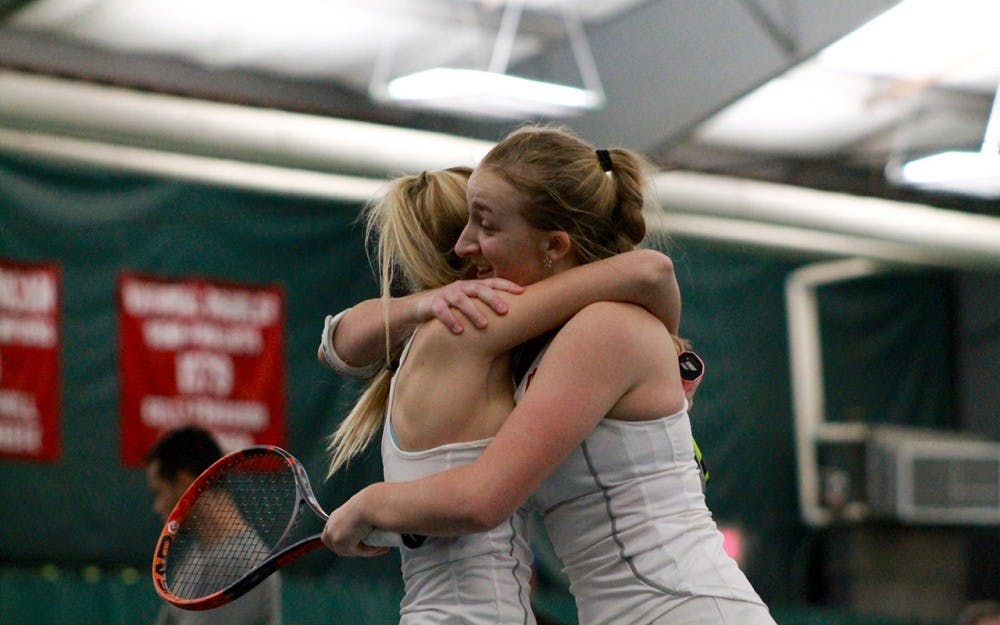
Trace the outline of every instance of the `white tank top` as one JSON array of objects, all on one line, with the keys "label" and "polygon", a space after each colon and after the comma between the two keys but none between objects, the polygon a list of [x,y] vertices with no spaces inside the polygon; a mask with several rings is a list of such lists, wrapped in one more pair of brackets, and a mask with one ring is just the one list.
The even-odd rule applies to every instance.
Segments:
[{"label": "white tank top", "polygon": [[[525,532],[526,514],[520,511],[501,525],[487,532],[456,537],[430,537],[420,548],[401,548],[402,572],[405,593],[400,608],[400,623],[406,625],[442,624],[457,625],[536,625],[530,606],[531,553]],[[401,481],[412,480],[475,461],[492,439],[448,444],[422,451],[403,451],[395,443],[392,431],[391,411],[396,379],[394,375],[390,387],[381,445],[385,481]],[[409,350],[412,336],[400,357],[400,369]]]},{"label": "white tank top", "polygon": [[[706,505],[699,470],[695,461],[689,417],[686,410],[659,419],[637,422],[604,419],[539,488],[528,503],[541,513],[548,535],[570,581],[570,590],[576,600],[580,625],[649,623],[692,596],[708,596],[760,604],[762,622],[769,622],[766,608],[737,564],[723,550],[722,537]],[[522,399],[544,353],[542,349],[517,388],[514,401]]]}]

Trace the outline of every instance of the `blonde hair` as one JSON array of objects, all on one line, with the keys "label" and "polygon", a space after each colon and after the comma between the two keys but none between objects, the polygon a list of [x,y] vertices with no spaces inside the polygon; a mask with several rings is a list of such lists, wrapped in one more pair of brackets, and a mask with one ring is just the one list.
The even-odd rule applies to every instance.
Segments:
[{"label": "blonde hair", "polygon": [[440,287],[461,278],[466,263],[455,254],[454,245],[467,221],[466,184],[471,173],[471,168],[458,167],[398,178],[379,200],[368,204],[364,211],[366,240],[376,243],[384,321],[386,326],[386,366],[370,380],[351,411],[328,439],[327,450],[331,457],[327,477],[332,475],[365,449],[383,422],[392,372],[388,366],[399,357],[399,348],[393,349],[389,342],[388,323],[388,306],[394,284],[401,282],[406,291],[413,292]]},{"label": "blonde hair", "polygon": [[632,249],[644,239],[646,231],[643,209],[647,200],[644,190],[649,163],[637,153],[623,148],[608,148],[610,167],[606,167],[595,149],[565,128],[541,125],[523,126],[510,133],[485,156],[479,165],[504,179],[520,191],[526,200],[521,212],[530,225],[541,230],[559,230],[567,232],[573,241],[577,260],[584,264]]},{"label": "blonde hair", "polygon": [[678,355],[679,355],[685,351],[690,351],[692,348],[692,344],[690,340],[677,335],[671,334],[672,343]]}]

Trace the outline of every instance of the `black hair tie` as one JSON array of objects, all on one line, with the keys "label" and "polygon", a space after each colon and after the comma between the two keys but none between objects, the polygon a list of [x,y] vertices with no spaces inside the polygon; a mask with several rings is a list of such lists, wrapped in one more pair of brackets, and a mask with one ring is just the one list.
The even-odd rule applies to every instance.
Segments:
[{"label": "black hair tie", "polygon": [[611,172],[613,169],[613,165],[612,161],[611,156],[608,150],[604,149],[597,149],[596,153],[601,167],[604,172]]}]

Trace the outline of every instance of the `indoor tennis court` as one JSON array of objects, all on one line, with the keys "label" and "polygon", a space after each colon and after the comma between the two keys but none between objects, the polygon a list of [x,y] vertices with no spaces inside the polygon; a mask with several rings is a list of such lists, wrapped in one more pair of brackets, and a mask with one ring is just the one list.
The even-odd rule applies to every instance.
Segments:
[{"label": "indoor tennis court", "polygon": [[[456,166],[473,168],[506,133],[530,121],[565,126],[599,149],[622,146],[651,161],[644,245],[670,255],[684,304],[680,327],[706,366],[688,415],[709,476],[703,495],[726,549],[780,625],[989,625],[1000,622],[1000,610],[975,622],[963,610],[1000,601],[1000,62],[996,0],[785,0],[330,0],[159,2],[152,0],[0,0],[0,623],[7,625],[153,625],[164,603],[153,586],[153,557],[165,520],[155,512],[144,469],[146,455],[164,433],[187,424],[209,429],[226,452],[254,445],[279,445],[300,461],[320,505],[329,512],[384,475],[379,451],[371,448],[328,481],[326,442],[365,387],[316,361],[325,318],[379,294],[379,278],[360,214],[394,177]],[[397,624],[403,595],[399,549],[376,558],[340,558],[322,547],[280,569],[283,624]],[[530,605],[539,624],[579,624],[568,578],[536,510],[527,523],[534,574]]]}]

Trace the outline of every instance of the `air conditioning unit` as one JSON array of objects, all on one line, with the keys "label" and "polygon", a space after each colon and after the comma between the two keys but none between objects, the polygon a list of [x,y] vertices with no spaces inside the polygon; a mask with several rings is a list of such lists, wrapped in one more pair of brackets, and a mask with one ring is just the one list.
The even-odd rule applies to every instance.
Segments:
[{"label": "air conditioning unit", "polygon": [[959,432],[914,428],[880,426],[873,429],[866,448],[866,488],[869,508],[872,515],[891,518],[912,524],[1000,524],[1000,443]]}]

